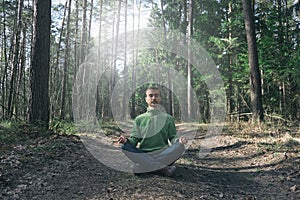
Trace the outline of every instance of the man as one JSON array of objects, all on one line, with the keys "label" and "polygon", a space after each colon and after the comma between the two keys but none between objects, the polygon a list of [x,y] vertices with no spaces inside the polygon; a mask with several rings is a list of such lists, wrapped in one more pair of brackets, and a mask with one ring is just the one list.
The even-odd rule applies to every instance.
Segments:
[{"label": "man", "polygon": [[183,137],[178,138],[175,125],[174,120],[170,115],[162,111],[160,104],[161,100],[161,90],[157,87],[149,87],[146,91],[146,97],[145,99],[148,105],[147,112],[136,117],[131,134],[129,138],[122,136],[117,141],[122,144],[122,149],[126,156],[135,163],[133,170],[134,173],[140,173],[154,171],[158,171],[167,176],[172,176],[176,168],[173,164],[184,152],[184,146],[187,142],[187,138]]}]

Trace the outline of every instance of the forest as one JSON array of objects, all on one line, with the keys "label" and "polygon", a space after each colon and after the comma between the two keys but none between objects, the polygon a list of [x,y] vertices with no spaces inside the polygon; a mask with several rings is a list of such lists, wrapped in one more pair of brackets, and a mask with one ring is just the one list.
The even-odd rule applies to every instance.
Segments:
[{"label": "forest", "polygon": [[[253,49],[255,57],[254,66],[249,64],[248,51],[242,1],[196,1],[191,3],[182,1],[77,1],[53,2],[50,8],[41,8],[41,16],[33,14],[33,1],[2,1],[1,46],[1,120],[42,121],[47,123],[56,119],[74,120],[74,103],[79,96],[73,97],[85,75],[87,79],[96,78],[94,92],[97,97],[95,110],[97,119],[113,119],[111,94],[120,90],[114,100],[120,110],[118,116],[133,118],[143,111],[143,87],[151,82],[163,86],[166,110],[178,119],[184,118],[182,112],[192,119],[193,115],[202,122],[209,122],[213,111],[213,91],[226,96],[222,103],[226,121],[250,120],[254,118],[264,119],[268,121],[278,120],[290,122],[299,120],[300,113],[299,96],[299,3],[292,1],[256,1],[250,5],[253,25],[251,26],[256,45]],[[35,35],[39,35],[37,31],[47,34],[41,38],[41,45],[34,46]],[[209,81],[219,78],[218,82],[223,86],[209,86]],[[34,26],[35,17],[41,17],[40,29]],[[88,68],[95,71],[94,77],[89,77],[85,72]],[[146,28],[157,30],[151,37],[142,35],[151,33]],[[255,77],[256,86],[251,89],[252,82],[250,77]],[[174,80],[179,76],[183,78],[184,83]],[[181,53],[174,49],[177,44],[182,49]],[[193,67],[206,59],[208,63]],[[45,18],[50,17],[47,22],[51,29],[47,29]],[[145,40],[156,45],[150,48]],[[41,88],[34,88],[34,79]],[[34,104],[35,97],[42,102]],[[154,73],[149,73],[151,68],[156,69]],[[197,53],[193,52],[193,48],[198,48]],[[123,97],[130,95],[130,100]],[[43,110],[39,115],[36,110]],[[164,42],[169,44],[165,47]],[[48,15],[43,16],[47,11]]]},{"label": "forest", "polygon": [[[97,0],[1,0],[0,5],[1,11],[0,36],[0,137],[1,141],[0,190],[4,199],[37,198],[61,199],[65,191],[69,199],[125,199],[129,193],[133,199],[150,199],[158,195],[163,199],[276,199],[278,194],[281,199],[296,199],[299,195],[299,162],[300,126],[300,0]],[[96,163],[84,149],[79,136],[81,132],[95,132],[112,141],[121,133],[129,134],[134,118],[146,111],[145,90],[150,85],[160,86],[162,94],[162,105],[166,112],[174,117],[178,131],[184,134],[196,130],[192,142],[183,159],[179,161],[179,175],[175,177],[176,185],[183,190],[175,194],[161,191],[159,187],[152,191],[142,184],[139,188],[129,187],[130,180],[139,185],[146,179],[137,177],[133,178]],[[212,153],[201,164],[195,152],[203,148],[197,138],[209,138],[215,135],[208,135],[211,131],[220,136],[218,145],[209,148]],[[214,172],[222,168],[221,158],[237,155],[248,158],[245,152],[258,157],[255,161],[238,162],[234,160],[230,170],[222,171],[214,178]],[[77,186],[65,182],[65,186],[48,181],[58,176],[58,182],[64,180],[61,174],[56,172],[61,166],[65,170],[73,166],[87,177],[80,183],[80,173],[69,171],[68,182],[74,175]],[[253,173],[262,187],[262,192],[255,194],[258,184],[244,178]],[[101,183],[87,178],[96,175],[115,178],[103,179]],[[236,189],[238,181],[244,181],[250,188]],[[173,181],[167,178],[161,187],[168,190]],[[276,179],[270,190],[264,178]],[[148,177],[150,182],[155,184],[160,177]],[[79,153],[83,166],[75,165]],[[188,187],[199,187],[203,190],[196,193]],[[24,173],[31,167],[38,170],[34,173]],[[50,179],[37,179],[45,172]],[[224,187],[218,187],[219,180],[223,180]],[[145,197],[135,190],[145,190]],[[49,194],[54,188],[61,193]],[[211,178],[213,183],[200,181]],[[202,189],[205,183],[212,188]],[[219,163],[211,162],[219,156]],[[90,189],[91,185],[96,185],[98,189]],[[87,170],[89,165],[95,174]],[[73,152],[68,159],[67,151]],[[56,168],[49,167],[54,161]],[[283,188],[276,193],[275,187]],[[22,180],[17,180],[17,176],[23,176]],[[279,171],[282,177],[277,180]],[[264,169],[270,174],[263,174]]]}]

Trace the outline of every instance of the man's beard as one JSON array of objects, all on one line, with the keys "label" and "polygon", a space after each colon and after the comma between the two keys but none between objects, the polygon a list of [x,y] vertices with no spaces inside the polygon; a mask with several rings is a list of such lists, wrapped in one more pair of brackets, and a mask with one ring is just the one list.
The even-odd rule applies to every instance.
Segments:
[{"label": "man's beard", "polygon": [[157,101],[153,101],[149,104],[152,106],[157,106],[159,103]]}]

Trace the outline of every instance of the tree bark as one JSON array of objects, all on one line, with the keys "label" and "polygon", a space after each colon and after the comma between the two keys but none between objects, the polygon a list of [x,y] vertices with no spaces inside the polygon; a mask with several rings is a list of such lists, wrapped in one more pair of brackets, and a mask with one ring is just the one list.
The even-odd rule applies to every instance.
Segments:
[{"label": "tree bark", "polygon": [[248,55],[250,71],[250,93],[252,112],[252,118],[253,122],[259,121],[263,121],[263,112],[262,99],[261,80],[261,76],[259,68],[258,57],[257,45],[256,41],[255,28],[253,11],[251,5],[251,1],[247,0],[242,1],[243,5],[244,19],[247,39],[248,49]]},{"label": "tree bark", "polygon": [[34,0],[34,28],[33,33],[34,33],[32,50],[33,52],[32,56],[32,60],[30,72],[31,77],[31,98],[28,121],[32,124],[41,123],[40,125],[45,125],[48,129],[49,121],[49,91],[48,93],[49,85],[49,72],[50,50],[50,37],[51,15],[51,0]]}]

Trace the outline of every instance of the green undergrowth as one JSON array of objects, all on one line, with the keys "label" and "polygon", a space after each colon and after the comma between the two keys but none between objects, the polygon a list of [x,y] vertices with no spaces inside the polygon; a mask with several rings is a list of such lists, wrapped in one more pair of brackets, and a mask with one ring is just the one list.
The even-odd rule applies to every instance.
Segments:
[{"label": "green undergrowth", "polygon": [[77,130],[77,128],[74,123],[66,120],[54,120],[50,123],[49,128],[49,129],[53,131],[55,133],[60,134],[64,134],[71,135],[76,134]]},{"label": "green undergrowth", "polygon": [[5,121],[4,121],[0,123],[0,146],[2,147],[13,144],[19,141],[22,141],[25,137],[25,136],[22,131],[19,124],[17,123]]},{"label": "green undergrowth", "polygon": [[3,121],[1,122],[0,123],[0,150],[10,149],[12,147],[19,145],[25,144],[27,141],[41,137],[45,137],[50,135],[53,133],[52,132],[43,128],[41,128],[37,126],[29,125],[24,123],[9,121]]},{"label": "green undergrowth", "polygon": [[73,122],[65,120],[53,120],[49,125],[48,129],[38,126],[32,125],[22,122],[8,121],[4,121],[0,122],[0,149],[8,148],[9,147],[24,143],[29,140],[39,138],[46,138],[52,135],[76,135],[83,130],[86,132],[97,132],[107,136],[114,135],[119,135],[123,132],[121,128],[114,122],[102,122],[92,126],[88,123],[74,124]]}]

